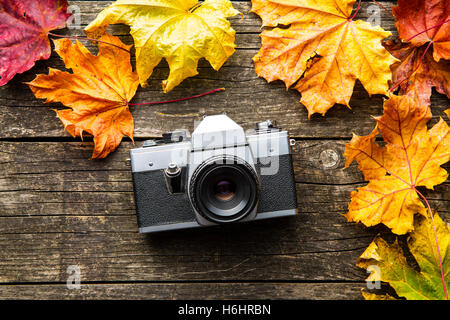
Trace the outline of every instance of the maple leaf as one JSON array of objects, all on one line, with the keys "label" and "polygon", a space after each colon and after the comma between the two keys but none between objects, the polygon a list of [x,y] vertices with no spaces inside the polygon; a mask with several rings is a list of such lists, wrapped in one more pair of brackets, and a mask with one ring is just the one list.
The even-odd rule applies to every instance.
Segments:
[{"label": "maple leaf", "polygon": [[92,158],[103,158],[116,149],[125,134],[133,139],[134,126],[128,103],[134,96],[139,84],[138,76],[132,69],[130,62],[130,53],[124,50],[129,50],[131,46],[126,46],[116,37],[106,34],[100,40],[107,43],[99,43],[99,52],[97,56],[92,55],[78,40],[75,45],[69,39],[54,40],[55,50],[62,58],[67,68],[73,70],[73,74],[50,68],[48,75],[38,75],[34,81],[27,83],[36,97],[42,99],[47,98],[47,103],[54,102],[60,102],[72,109],[55,111],[69,133],[73,136],[82,136],[84,131],[94,136],[95,147]]},{"label": "maple leaf", "polygon": [[51,53],[51,49],[48,37],[48,32],[55,29],[65,27],[66,22],[70,15],[67,11],[67,0],[0,0],[0,86],[4,85],[10,81],[17,73],[22,73],[32,68],[37,60],[50,58]]},{"label": "maple leaf", "polygon": [[356,79],[359,79],[369,94],[387,94],[388,82],[391,78],[390,65],[397,60],[381,45],[381,40],[391,34],[378,26],[374,27],[369,23],[359,20],[353,20],[355,14],[351,15],[355,0],[328,0],[324,1],[302,0],[252,0],[252,10],[262,18],[263,26],[275,28],[261,32],[262,47],[254,59],[256,73],[268,81],[283,80],[288,88],[298,82],[295,87],[302,95],[300,102],[307,108],[309,117],[315,113],[325,114],[336,102],[348,106]]},{"label": "maple leaf", "polygon": [[88,36],[96,37],[104,32],[109,24],[123,23],[131,27],[131,34],[135,43],[137,61],[136,66],[141,85],[145,86],[155,67],[165,58],[169,64],[170,72],[168,79],[162,82],[164,92],[168,92],[187,78],[198,74],[197,67],[199,58],[206,58],[215,70],[219,70],[224,63],[235,52],[235,32],[231,27],[227,18],[235,15],[240,12],[235,10],[229,0],[207,0],[199,4],[197,0],[176,1],[166,0],[118,0],[101,12],[95,20],[88,25],[85,31]]},{"label": "maple leaf", "polygon": [[409,95],[418,101],[418,103],[429,106],[432,87],[436,88],[437,92],[447,95],[450,99],[450,62],[442,59],[438,62],[435,61],[431,52],[427,50],[426,45],[418,47],[412,45],[408,43],[402,43],[398,41],[387,40],[382,43],[392,55],[401,61],[395,62],[391,67],[393,77],[392,81],[394,85],[399,87],[399,94],[404,95]]},{"label": "maple leaf", "polygon": [[397,299],[388,294],[376,294],[370,293],[364,290],[360,290],[362,291],[362,294],[365,300],[397,300]]},{"label": "maple leaf", "polygon": [[411,42],[412,45],[419,47],[427,43],[430,45],[433,44],[433,56],[436,62],[442,59],[450,59],[450,26],[449,22],[450,14],[450,1],[446,0],[398,0],[398,5],[392,8],[393,14],[396,20],[396,26],[398,30],[400,38],[407,42]]},{"label": "maple leaf", "polygon": [[[441,219],[436,212],[433,217],[437,235],[440,255],[444,272],[442,277],[439,260],[439,256],[435,242],[433,224],[430,217],[418,217],[415,222],[413,232],[408,235],[407,247],[417,263],[419,270],[409,264],[397,239],[393,244],[389,244],[378,235],[360,257],[357,262],[357,266],[372,271],[366,281],[381,281],[389,283],[399,297],[415,300],[430,300],[445,299],[442,278],[446,279],[446,287],[450,287],[450,228]],[[393,299],[389,296],[379,296],[375,294],[364,294],[365,299]]]},{"label": "maple leaf", "polygon": [[[436,185],[444,182],[448,175],[445,169],[439,167],[450,159],[450,142],[449,127],[442,118],[432,129],[427,130],[427,123],[431,118],[431,113],[428,107],[414,103],[413,99],[407,96],[393,96],[384,103],[384,116],[376,117],[377,127],[367,136],[358,136],[354,135],[350,143],[345,146],[346,167],[356,160],[365,178],[370,181],[367,186],[361,187],[351,193],[351,201],[346,216],[349,221],[362,222],[368,227],[380,223],[387,225],[395,234],[403,234],[413,230],[413,218],[415,213],[426,215],[426,210],[419,198],[420,194],[416,187],[421,186],[431,189]],[[379,131],[387,145],[381,147],[374,141]]]}]

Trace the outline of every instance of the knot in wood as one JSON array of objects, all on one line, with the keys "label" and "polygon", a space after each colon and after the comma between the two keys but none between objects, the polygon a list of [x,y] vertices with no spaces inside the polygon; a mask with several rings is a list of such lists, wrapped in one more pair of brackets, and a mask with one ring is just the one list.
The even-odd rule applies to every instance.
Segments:
[{"label": "knot in wood", "polygon": [[320,153],[319,159],[325,169],[328,169],[336,167],[338,165],[340,158],[339,154],[334,150],[330,149],[326,149]]}]

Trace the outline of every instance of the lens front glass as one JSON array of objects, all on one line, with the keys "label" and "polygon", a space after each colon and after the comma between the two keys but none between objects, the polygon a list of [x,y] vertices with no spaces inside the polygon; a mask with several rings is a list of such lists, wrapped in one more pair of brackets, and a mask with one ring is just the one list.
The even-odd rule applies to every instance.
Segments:
[{"label": "lens front glass", "polygon": [[229,222],[236,221],[243,218],[247,215],[255,208],[258,198],[258,182],[256,176],[252,167],[247,164],[237,162],[227,163],[208,163],[201,167],[193,182],[194,204],[197,206],[198,212],[208,219],[217,222]]},{"label": "lens front glass", "polygon": [[216,198],[222,201],[228,201],[232,199],[234,197],[236,189],[236,185],[232,182],[228,180],[220,180],[220,181],[216,183],[214,191],[215,193]]}]

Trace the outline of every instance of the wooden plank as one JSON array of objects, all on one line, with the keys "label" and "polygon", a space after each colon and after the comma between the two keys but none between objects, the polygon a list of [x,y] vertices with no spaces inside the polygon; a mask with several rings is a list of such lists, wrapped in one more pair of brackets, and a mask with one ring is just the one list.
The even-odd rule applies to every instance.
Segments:
[{"label": "wooden plank", "polygon": [[[178,128],[193,128],[194,121],[200,120],[202,116],[226,112],[234,119],[240,121],[247,128],[267,118],[275,119],[295,137],[308,138],[349,138],[353,132],[360,134],[368,134],[375,124],[371,116],[381,114],[383,97],[379,95],[370,98],[360,83],[356,84],[355,91],[350,104],[353,110],[341,105],[335,105],[328,113],[326,117],[316,115],[308,121],[306,109],[298,102],[300,94],[292,89],[287,93],[284,86],[280,81],[270,84],[255,75],[252,58],[259,49],[260,18],[250,12],[250,2],[235,2],[236,7],[245,14],[244,19],[237,17],[232,19],[233,26],[238,32],[236,41],[239,48],[219,72],[214,71],[205,60],[200,61],[199,75],[186,80],[170,94],[162,94],[160,82],[168,76],[167,64],[163,62],[155,71],[151,79],[149,88],[140,89],[133,102],[144,102],[170,100],[204,92],[217,87],[225,87],[227,91],[193,101],[189,101],[166,105],[133,107],[132,111],[135,121],[135,138],[143,138],[159,136],[164,132]],[[50,107],[61,107],[60,104],[45,105],[42,101],[37,100],[23,82],[32,80],[37,73],[46,73],[49,66],[64,69],[61,61],[54,52],[49,61],[39,61],[35,68],[21,75],[17,75],[9,85],[0,88],[0,138],[6,139],[27,138],[50,138],[69,137]],[[97,1],[83,2],[70,2],[79,6],[82,13],[83,25],[94,19],[95,15],[111,2]],[[433,93],[432,102],[435,121],[449,105],[445,96]],[[381,25],[389,30],[394,30],[393,19],[381,9]],[[113,32],[124,36],[124,41],[131,43],[132,39],[127,33],[127,27],[113,27]],[[358,18],[367,19],[371,3],[363,3]],[[63,34],[82,35],[81,30],[74,29],[61,31]]]},{"label": "wooden plank", "polygon": [[[345,228],[350,228],[349,224],[342,226],[335,223],[326,229],[342,232],[335,240],[323,233],[320,239],[312,231],[325,231],[315,224],[308,233],[298,234],[306,229],[300,223],[317,223],[321,219],[310,219],[300,216],[296,219],[283,219],[215,229],[189,230],[146,236],[137,234],[133,224],[135,219],[120,217],[84,217],[23,218],[2,218],[1,223],[12,230],[0,233],[1,248],[0,259],[0,282],[7,284],[64,282],[68,279],[68,267],[75,265],[81,268],[81,281],[86,282],[156,281],[362,281],[368,274],[355,266],[355,261],[371,241],[373,235],[360,233],[355,237],[342,235]],[[132,229],[129,233],[118,229]]]},{"label": "wooden plank", "polygon": [[[384,228],[368,229],[360,225],[349,223],[340,214],[345,212],[350,192],[364,183],[355,165],[343,171],[343,142],[334,140],[298,141],[294,148],[294,163],[300,213],[294,218],[277,219],[213,229],[187,230],[146,236],[138,234],[133,202],[131,176],[125,160],[132,145],[126,142],[106,160],[89,160],[92,144],[88,143],[1,142],[0,187],[0,282],[62,282],[67,278],[67,267],[74,264],[81,266],[84,281],[149,281],[228,280],[363,281],[366,275],[365,271],[355,267],[355,261],[377,232]],[[449,187],[445,184],[426,194],[444,218],[448,218]],[[334,152],[339,156],[330,160],[325,156]]]},{"label": "wooden plank", "polygon": [[0,287],[0,299],[46,299],[50,300],[69,299],[110,299],[133,300],[147,299],[156,300],[162,299],[167,300],[187,299],[202,300],[217,299],[221,300],[236,299],[268,299],[272,300],[281,299],[332,299],[337,300],[348,299],[361,299],[361,288],[365,288],[365,283],[320,283],[316,284],[306,283],[127,283],[125,284],[81,284],[80,290],[70,290],[64,285],[4,285]]}]

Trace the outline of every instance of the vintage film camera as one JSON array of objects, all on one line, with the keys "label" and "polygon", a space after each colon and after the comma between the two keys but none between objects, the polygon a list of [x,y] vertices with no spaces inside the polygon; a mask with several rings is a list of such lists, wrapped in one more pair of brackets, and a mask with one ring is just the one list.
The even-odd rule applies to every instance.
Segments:
[{"label": "vintage film camera", "polygon": [[240,222],[295,215],[297,211],[296,193],[288,132],[282,131],[270,120],[258,124],[256,129],[246,135],[243,129],[225,114],[205,117],[194,130],[192,137],[188,139],[186,130],[179,130],[163,135],[163,139],[146,141],[141,148],[131,149],[130,154],[139,229],[140,233],[145,233]]}]

